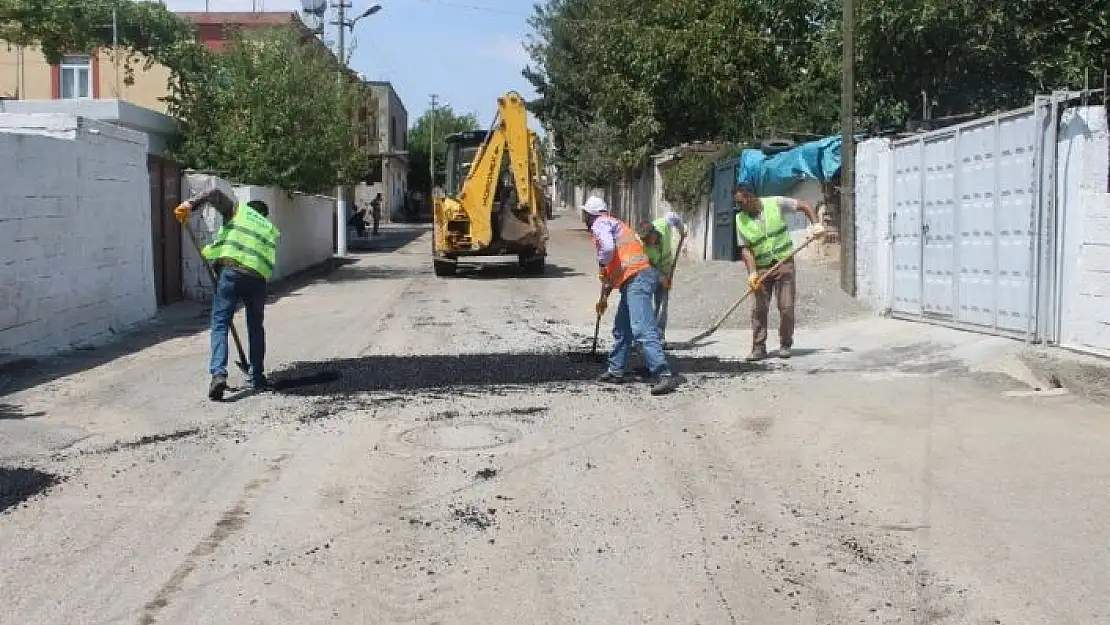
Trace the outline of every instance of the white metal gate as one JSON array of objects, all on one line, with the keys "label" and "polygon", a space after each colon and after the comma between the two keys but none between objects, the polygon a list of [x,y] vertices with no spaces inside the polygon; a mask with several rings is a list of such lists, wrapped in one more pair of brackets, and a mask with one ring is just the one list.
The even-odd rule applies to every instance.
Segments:
[{"label": "white metal gate", "polygon": [[999,334],[1024,335],[1033,329],[1037,310],[1036,271],[1034,247],[1040,180],[1036,157],[1044,134],[1033,106],[896,142],[893,147],[894,170],[892,196],[893,276],[893,311],[896,316],[926,318]]}]

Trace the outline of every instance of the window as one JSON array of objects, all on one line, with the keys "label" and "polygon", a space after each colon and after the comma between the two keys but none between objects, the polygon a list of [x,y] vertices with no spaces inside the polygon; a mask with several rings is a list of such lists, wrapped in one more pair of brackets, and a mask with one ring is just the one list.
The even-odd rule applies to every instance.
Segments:
[{"label": "window", "polygon": [[91,88],[91,58],[86,55],[63,56],[60,66],[59,78],[60,82],[59,94],[62,99],[87,99],[92,97]]}]

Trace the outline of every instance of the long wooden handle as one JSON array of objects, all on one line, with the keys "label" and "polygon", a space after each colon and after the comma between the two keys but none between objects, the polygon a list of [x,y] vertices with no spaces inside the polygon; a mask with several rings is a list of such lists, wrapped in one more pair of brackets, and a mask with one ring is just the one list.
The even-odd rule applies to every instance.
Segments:
[{"label": "long wooden handle", "polygon": [[[747,292],[729,307],[708,330],[690,340],[690,344],[703,339],[715,333],[723,324],[735,311],[754,291],[750,287]],[[787,256],[773,265],[764,275],[764,279],[772,274],[786,262],[794,258],[795,255],[817,240],[817,236],[810,236],[803,244],[796,248]]]},{"label": "long wooden handle", "polygon": [[[181,225],[188,234],[200,259],[206,270],[212,282],[215,296],[215,289],[218,288],[218,278],[213,269],[203,257],[202,247],[198,239],[190,226],[186,223]],[[229,323],[229,328],[239,356],[239,363],[237,363],[241,368],[245,367],[247,362],[241,340],[233,321]]]}]

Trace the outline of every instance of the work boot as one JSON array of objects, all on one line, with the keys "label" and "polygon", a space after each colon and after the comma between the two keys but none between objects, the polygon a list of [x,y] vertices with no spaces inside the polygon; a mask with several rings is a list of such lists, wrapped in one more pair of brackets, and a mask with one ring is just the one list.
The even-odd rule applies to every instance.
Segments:
[{"label": "work boot", "polygon": [[792,356],[792,351],[790,346],[781,346],[778,351],[779,358],[784,359],[790,359]]},{"label": "work boot", "polygon": [[252,380],[249,384],[249,389],[254,392],[262,392],[270,390],[271,388],[269,381],[265,376],[261,376],[257,379]]},{"label": "work boot", "polygon": [[612,384],[621,384],[626,381],[624,373],[616,373],[609,371],[607,371],[601,375],[597,379],[598,382]]},{"label": "work boot", "polygon": [[656,396],[668,394],[676,390],[679,385],[679,381],[676,375],[670,374],[664,374],[659,377],[651,390],[651,394]]},{"label": "work boot", "polygon": [[213,401],[222,401],[224,397],[224,394],[228,387],[226,375],[214,375],[212,377],[208,394],[209,399]]},{"label": "work boot", "polygon": [[749,356],[745,359],[749,362],[755,362],[765,360],[768,356],[765,346],[755,346]]}]

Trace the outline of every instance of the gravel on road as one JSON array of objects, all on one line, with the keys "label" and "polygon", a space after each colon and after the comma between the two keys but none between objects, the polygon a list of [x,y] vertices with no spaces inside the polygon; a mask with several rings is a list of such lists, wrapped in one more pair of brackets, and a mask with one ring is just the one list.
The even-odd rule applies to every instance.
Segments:
[{"label": "gravel on road", "polygon": [[[687,382],[673,396],[651,397],[644,383],[602,387],[591,380],[605,365],[580,355],[592,332],[597,284],[588,236],[564,217],[554,221],[550,271],[535,278],[514,273],[515,259],[474,265],[452,280],[432,276],[427,229],[399,226],[317,279],[283,293],[267,307],[268,358],[276,391],[257,395],[236,389],[223,404],[206,401],[207,335],[195,329],[108,350],[30,383],[21,377],[0,400],[0,625],[91,623],[290,623],[597,624],[637,622],[799,624],[1093,622],[1091,615],[1110,613],[1110,573],[1104,565],[1105,485],[1110,428],[1091,406],[1072,397],[1014,400],[961,371],[940,348],[841,347],[839,366],[817,366],[809,356],[758,365],[700,354],[673,355]],[[728,264],[683,266],[676,291],[691,298],[672,307],[672,327],[707,325],[737,294]],[[801,266],[799,321],[806,328],[859,314],[835,289],[834,273]]]}]

